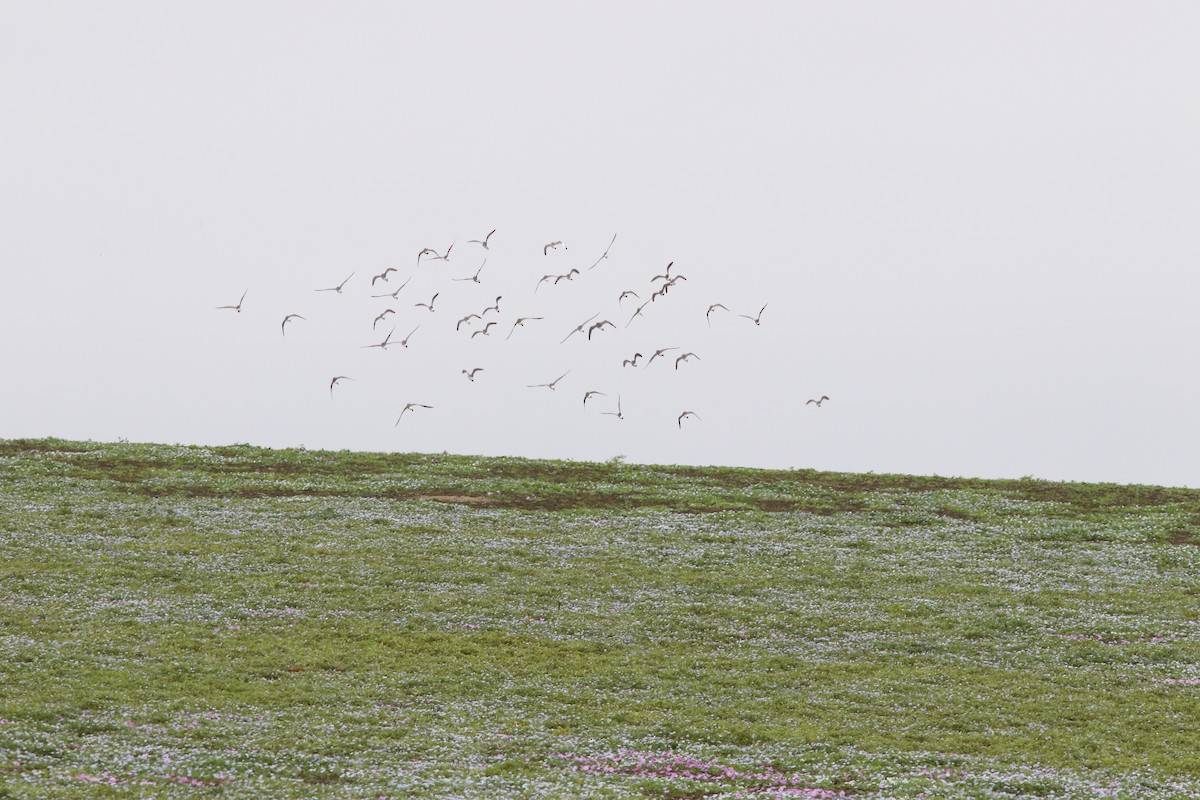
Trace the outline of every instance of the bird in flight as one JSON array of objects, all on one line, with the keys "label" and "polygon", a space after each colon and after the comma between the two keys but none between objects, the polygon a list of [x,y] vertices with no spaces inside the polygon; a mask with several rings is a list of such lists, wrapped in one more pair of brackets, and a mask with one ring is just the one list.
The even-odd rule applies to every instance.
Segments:
[{"label": "bird in flight", "polygon": [[575,328],[569,333],[567,335],[559,344],[563,343],[576,333],[582,333],[587,325],[599,315],[599,312],[597,312]]},{"label": "bird in flight", "polygon": [[232,309],[240,314],[242,303],[248,291],[246,289],[236,305],[226,305],[215,307],[221,309]]},{"label": "bird in flight", "polygon": [[682,421],[686,418],[693,417],[698,420],[702,419],[694,412],[690,411],[684,411],[678,416],[677,423],[678,427],[682,428]]},{"label": "bird in flight", "polygon": [[633,320],[642,315],[643,310],[649,305],[649,302],[646,302],[637,307],[637,308],[631,316],[627,322],[625,327],[628,328],[632,324]]},{"label": "bird in flight", "polygon": [[372,298],[390,297],[397,300],[399,292],[411,281],[411,277],[393,292],[376,295],[371,295]]},{"label": "bird in flight", "polygon": [[490,328],[498,323],[494,321],[492,321],[485,324],[483,328],[472,333],[471,338],[473,338],[478,335],[489,335]]},{"label": "bird in flight", "polygon": [[510,333],[506,337],[506,341],[510,338],[517,327],[524,327],[524,323],[527,321],[545,319],[542,317],[520,317],[514,322],[513,326],[510,330]]},{"label": "bird in flight", "polygon": [[417,303],[413,305],[416,307],[426,307],[430,312],[434,312],[434,302],[441,292],[434,294],[429,303]]},{"label": "bird in flight", "polygon": [[806,403],[806,405],[811,404],[821,407],[822,403],[830,399],[828,396],[823,395],[818,399],[809,399]]},{"label": "bird in flight", "polygon": [[396,313],[394,309],[389,308],[386,309],[375,318],[373,324],[373,331],[376,327],[378,322],[384,320],[388,314],[394,314]]},{"label": "bird in flight", "polygon": [[390,343],[390,339],[395,330],[394,325],[393,328],[385,338],[385,339],[378,343],[362,347],[366,348],[373,348],[377,347],[386,350]]},{"label": "bird in flight", "polygon": [[554,281],[555,285],[562,280],[572,281],[575,275],[579,275],[579,270],[573,267],[568,273],[561,275],[556,276]]},{"label": "bird in flight", "polygon": [[615,233],[609,245],[604,252],[600,257],[593,265],[588,268],[588,271],[596,267],[599,263],[607,258],[612,245],[617,237]]},{"label": "bird in flight", "polygon": [[538,282],[535,288],[535,294],[539,288],[541,284],[548,280],[553,279],[559,277],[555,275],[544,275]]},{"label": "bird in flight", "polygon": [[545,384],[527,385],[530,388],[547,388],[554,390],[557,383],[563,379],[566,375],[570,373],[570,370],[568,370],[553,381]]},{"label": "bird in flight", "polygon": [[666,281],[670,281],[670,270],[673,265],[673,261],[666,266],[665,274],[653,276],[651,279],[652,282],[660,279]]},{"label": "bird in flight", "polygon": [[419,329],[420,325],[418,325],[402,340],[398,343],[404,348],[408,348],[408,342],[412,335]]},{"label": "bird in flight", "polygon": [[437,251],[431,248],[424,248],[418,255],[418,264],[424,255],[431,254],[430,260],[439,260],[448,261],[449,255],[455,243],[452,243],[446,250],[445,254],[438,254]]},{"label": "bird in flight", "polygon": [[740,314],[739,316],[749,319],[754,322],[755,326],[760,325],[761,321],[761,317],[763,312],[767,306],[765,303],[756,316],[752,317],[744,314]]},{"label": "bird in flight", "polygon": [[495,229],[494,229],[488,233],[483,240],[468,240],[468,243],[478,243],[482,245],[483,249],[488,250],[489,248],[488,240],[490,239],[491,235],[495,233]]},{"label": "bird in flight", "polygon": [[626,297],[631,296],[635,298],[640,299],[640,297],[635,291],[631,290],[626,290],[621,293],[618,299],[619,303],[623,301]]},{"label": "bird in flight", "polygon": [[621,399],[619,394],[618,397],[618,408],[616,412],[599,412],[603,415],[611,415],[615,416],[619,419],[624,419],[623,414],[621,407]]},{"label": "bird in flight", "polygon": [[480,272],[486,264],[486,257],[481,265],[474,274],[474,275],[462,278],[455,278],[451,280],[462,282],[467,281],[471,281],[476,283],[480,283],[479,276]]},{"label": "bird in flight", "polygon": [[598,395],[603,396],[607,396],[606,393],[596,390],[590,390],[584,393],[583,400],[583,404],[585,408],[588,400],[593,396]]},{"label": "bird in flight", "polygon": [[690,358],[695,358],[699,361],[699,357],[694,353],[688,352],[677,357],[675,361],[675,369],[678,370],[680,362],[686,362]]},{"label": "bird in flight", "polygon": [[481,314],[485,314],[489,311],[494,311],[499,315],[499,303],[503,296],[497,296],[495,300],[495,304],[484,309]]},{"label": "bird in flight", "polygon": [[471,382],[474,382],[475,376],[478,372],[483,371],[483,368],[478,368],[478,367],[470,370],[464,369],[462,370],[462,374],[466,375]]},{"label": "bird in flight", "polygon": [[331,398],[332,400],[334,386],[338,384],[341,380],[354,380],[354,379],[344,375],[342,376],[337,376],[333,377],[330,383],[330,390]]},{"label": "bird in flight", "polygon": [[568,249],[563,245],[562,241],[554,241],[544,245],[543,251],[545,256],[550,249],[556,249],[561,246],[564,249]]},{"label": "bird in flight", "polygon": [[381,279],[385,282],[388,282],[389,273],[399,271],[395,268],[388,267],[381,273],[372,277],[371,285],[374,286],[375,282]]},{"label": "bird in flight", "polygon": [[615,324],[608,320],[602,320],[602,321],[595,323],[588,328],[588,340],[590,341],[593,332],[597,330],[603,330],[605,325],[615,328]]},{"label": "bird in flight", "polygon": [[709,306],[706,313],[706,319],[708,322],[709,327],[711,327],[711,321],[710,317],[714,310],[719,308],[728,311],[730,310],[722,304],[716,303]]},{"label": "bird in flight", "polygon": [[432,409],[433,407],[429,405],[417,403],[407,403],[404,407],[394,426],[399,424],[399,422],[408,411],[417,408],[421,408]]},{"label": "bird in flight", "polygon": [[655,352],[646,363],[647,368],[657,357],[664,356],[664,354],[668,352],[677,349],[681,348],[677,346],[675,347],[669,347],[660,349]]},{"label": "bird in flight", "polygon": [[293,319],[300,319],[302,320],[307,319],[302,316],[298,314],[287,314],[283,319],[281,325],[282,335],[286,336],[286,327],[287,323]]},{"label": "bird in flight", "polygon": [[319,292],[332,292],[341,293],[343,288],[348,281],[352,278],[355,273],[353,271],[348,277],[335,287],[313,290]]},{"label": "bird in flight", "polygon": [[460,329],[461,325],[465,323],[469,323],[471,319],[481,319],[481,316],[478,314],[472,313],[467,315],[458,321],[456,325],[456,332]]},{"label": "bird in flight", "polygon": [[631,366],[636,367],[638,358],[642,357],[642,354],[639,352],[635,353],[632,359],[627,359],[623,360],[623,367]]}]

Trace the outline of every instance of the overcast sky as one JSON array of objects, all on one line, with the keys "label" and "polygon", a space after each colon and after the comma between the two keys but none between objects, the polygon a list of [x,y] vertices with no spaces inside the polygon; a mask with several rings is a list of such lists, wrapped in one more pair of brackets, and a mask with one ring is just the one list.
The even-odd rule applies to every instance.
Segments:
[{"label": "overcast sky", "polygon": [[[454,453],[632,461],[1200,486],[1200,83],[1200,6],[1190,2],[330,3],[8,2],[0,2],[0,368],[0,436]],[[615,325],[560,341],[593,313]],[[418,251],[455,243],[448,261],[417,261]],[[489,334],[460,318],[491,305]],[[651,302],[668,262],[682,279]],[[393,330],[410,345],[372,349]],[[656,348],[679,347],[646,365]]]}]

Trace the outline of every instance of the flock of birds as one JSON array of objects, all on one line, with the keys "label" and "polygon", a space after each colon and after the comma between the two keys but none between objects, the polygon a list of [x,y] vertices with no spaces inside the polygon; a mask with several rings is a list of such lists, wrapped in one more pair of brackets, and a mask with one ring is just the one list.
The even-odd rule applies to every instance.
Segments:
[{"label": "flock of birds", "polygon": [[[400,283],[401,268],[391,266],[358,281],[368,286],[366,296],[377,306],[368,322],[377,336],[381,326],[391,325],[382,339],[358,346],[365,349],[409,348],[416,334],[435,335],[429,329],[439,327],[443,336],[457,336],[470,342],[504,332],[504,342],[522,335],[527,326],[551,327],[554,308],[505,317],[509,304],[501,293],[483,307],[462,305],[469,300],[455,285],[481,286],[490,280],[484,277],[496,229],[479,238],[467,240],[465,254],[452,243],[442,251],[429,246],[418,250],[412,273]],[[601,298],[592,290],[588,296],[607,305],[568,329],[562,337],[551,334],[560,346],[576,341],[595,342],[622,333],[649,317],[669,314],[676,301],[668,297],[688,286],[688,276],[676,270],[673,260],[658,274],[650,276],[646,283],[621,290],[615,297]],[[592,263],[544,273],[532,286],[526,305],[545,305],[552,300],[542,295],[588,281],[608,259],[618,237],[614,234],[606,247]],[[700,354],[679,344],[660,347],[636,349],[621,361],[621,370],[649,370],[660,360],[677,372],[703,360]],[[697,320],[701,311],[710,330],[716,315],[745,320],[742,325],[761,327],[769,303],[764,303],[753,313],[737,313],[721,302],[692,307]],[[616,403],[596,412],[623,421],[626,417],[620,392],[614,398],[601,389],[583,388],[582,405],[585,411],[598,405],[601,397]],[[555,392],[566,379],[575,375],[575,363],[550,380],[523,384],[528,389]],[[548,264],[561,263],[569,249],[562,240],[547,241],[540,254]],[[469,362],[455,366],[469,384],[484,380],[489,367]],[[337,284],[313,288],[314,293],[347,295],[358,272],[354,270]],[[404,402],[393,425],[398,427],[408,415],[436,408],[428,402]],[[279,322],[281,335],[286,338],[291,328],[310,319],[305,314],[289,310]],[[681,409],[674,419],[679,430],[702,418],[694,409]],[[329,379],[328,390],[332,400],[342,382],[356,380],[352,375],[338,374]],[[241,314],[250,289],[245,290],[236,303],[215,307]],[[466,274],[448,275],[461,260],[472,259]],[[830,397],[823,395],[806,400],[806,404],[820,408]],[[457,299],[459,308],[447,317],[445,309]],[[418,296],[413,281],[419,276],[418,284],[429,284]],[[406,331],[401,339],[396,336],[398,330]]]}]

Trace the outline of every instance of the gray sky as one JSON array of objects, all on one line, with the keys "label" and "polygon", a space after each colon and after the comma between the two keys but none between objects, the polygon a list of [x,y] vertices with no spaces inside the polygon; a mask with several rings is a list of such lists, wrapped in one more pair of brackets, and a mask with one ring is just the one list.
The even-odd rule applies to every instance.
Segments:
[{"label": "gray sky", "polygon": [[[4,336],[0,436],[441,452],[649,462],[1199,485],[1200,294],[1200,6],[1186,2],[961,3],[796,3],[0,3],[0,335]],[[625,328],[635,305],[616,297],[628,288],[645,298],[669,261],[687,277]],[[501,295],[501,313],[487,338],[453,326]],[[623,369],[622,359],[674,345],[700,359]],[[593,312],[619,327],[559,341]],[[450,262],[416,262],[418,250],[454,243]],[[369,348],[395,326],[397,340],[419,325],[407,348]],[[539,277],[583,269],[574,280],[536,287]],[[554,391],[526,388],[571,370]],[[242,313],[216,309],[247,291]],[[407,401],[434,405],[396,421]],[[395,299],[369,297],[412,279]],[[353,274],[342,294],[316,292]],[[496,228],[488,251],[468,242]],[[391,306],[397,313],[372,330],[373,317]],[[413,307],[440,291],[434,313]],[[587,271],[616,233],[609,258]],[[545,316],[512,332],[517,316]],[[460,370],[484,367],[472,384]]]}]

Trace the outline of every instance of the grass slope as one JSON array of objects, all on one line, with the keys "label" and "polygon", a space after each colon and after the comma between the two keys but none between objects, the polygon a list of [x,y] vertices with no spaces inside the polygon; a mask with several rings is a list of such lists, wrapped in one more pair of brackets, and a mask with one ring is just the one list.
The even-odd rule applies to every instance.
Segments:
[{"label": "grass slope", "polygon": [[22,440],[0,442],[0,797],[597,797],[1200,797],[1200,491],[1151,487],[575,463],[513,459]]}]

